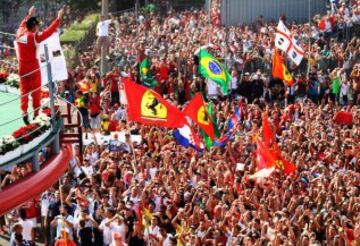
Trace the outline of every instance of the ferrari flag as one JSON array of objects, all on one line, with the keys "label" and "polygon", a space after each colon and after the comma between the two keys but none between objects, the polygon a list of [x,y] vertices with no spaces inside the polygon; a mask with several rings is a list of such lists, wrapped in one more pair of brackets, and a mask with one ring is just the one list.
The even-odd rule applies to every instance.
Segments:
[{"label": "ferrari flag", "polygon": [[151,125],[169,128],[179,128],[183,127],[186,122],[184,115],[178,109],[163,98],[158,94],[152,90],[128,80],[124,80],[125,92],[127,100],[127,104],[128,120],[137,122],[148,125]]},{"label": "ferrari flag", "polygon": [[275,49],[274,52],[272,64],[272,74],[274,78],[277,78],[282,79],[286,86],[292,86],[294,82],[293,78],[286,67],[284,61],[284,59],[281,54],[280,54],[278,49]]},{"label": "ferrari flag", "polygon": [[189,103],[183,111],[183,113],[191,118],[193,122],[200,126],[203,131],[213,140],[216,138],[214,128],[211,120],[208,113],[203,99],[200,93],[197,93]]}]

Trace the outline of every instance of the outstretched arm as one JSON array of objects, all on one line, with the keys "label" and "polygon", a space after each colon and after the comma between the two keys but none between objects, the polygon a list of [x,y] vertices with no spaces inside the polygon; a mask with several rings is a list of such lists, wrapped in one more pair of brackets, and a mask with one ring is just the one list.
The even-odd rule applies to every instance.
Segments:
[{"label": "outstretched arm", "polygon": [[17,31],[17,35],[21,35],[25,30],[26,32],[26,23],[29,18],[34,14],[36,10],[34,6],[32,6],[28,11],[28,15],[22,20]]},{"label": "outstretched arm", "polygon": [[36,35],[36,42],[40,43],[52,35],[56,30],[60,23],[60,21],[62,18],[64,14],[64,10],[62,8],[58,13],[58,15],[56,19],[51,23],[51,25],[42,32],[38,32]]}]

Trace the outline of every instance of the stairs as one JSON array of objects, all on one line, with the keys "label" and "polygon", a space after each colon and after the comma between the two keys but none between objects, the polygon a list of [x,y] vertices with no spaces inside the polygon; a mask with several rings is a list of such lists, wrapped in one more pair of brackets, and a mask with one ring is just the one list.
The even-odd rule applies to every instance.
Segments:
[{"label": "stairs", "polygon": [[67,102],[65,107],[61,107],[61,116],[64,122],[63,127],[64,127],[60,135],[60,143],[65,144],[78,144],[80,152],[80,161],[82,162],[83,151],[82,130],[80,113],[76,110],[75,112],[72,112],[72,105],[68,103]]}]

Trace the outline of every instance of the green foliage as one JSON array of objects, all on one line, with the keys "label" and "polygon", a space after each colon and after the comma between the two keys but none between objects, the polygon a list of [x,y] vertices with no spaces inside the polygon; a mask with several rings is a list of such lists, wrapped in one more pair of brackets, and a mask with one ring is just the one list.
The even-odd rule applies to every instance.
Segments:
[{"label": "green foliage", "polygon": [[78,30],[70,28],[68,30],[61,35],[60,40],[63,43],[74,43],[79,42],[86,36],[87,32],[88,31],[82,30]]},{"label": "green foliage", "polygon": [[75,23],[70,26],[67,30],[66,29],[62,35],[61,34],[60,41],[63,43],[75,43],[81,41],[86,35],[91,28],[93,26],[97,23],[98,19],[99,18],[97,14],[91,14],[89,15],[88,15],[83,19],[81,23]]},{"label": "green foliage", "polygon": [[69,65],[72,66],[74,59],[76,56],[75,47],[88,35],[89,31],[94,31],[91,27],[95,26],[98,21],[99,17],[98,14],[90,14],[86,16],[85,16],[81,23],[74,23],[67,29],[66,29],[60,37],[60,40],[62,44],[67,44],[71,45],[68,49],[64,50],[64,54]]}]

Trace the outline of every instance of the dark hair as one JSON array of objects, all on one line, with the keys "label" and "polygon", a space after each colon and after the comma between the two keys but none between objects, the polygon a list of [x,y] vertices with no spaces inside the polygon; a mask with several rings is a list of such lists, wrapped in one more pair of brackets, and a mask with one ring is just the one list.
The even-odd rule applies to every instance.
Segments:
[{"label": "dark hair", "polygon": [[30,17],[26,22],[26,28],[29,30],[33,29],[34,26],[35,28],[35,26],[40,24],[40,22],[38,18],[36,17]]}]

